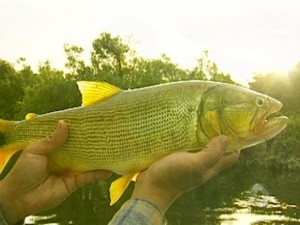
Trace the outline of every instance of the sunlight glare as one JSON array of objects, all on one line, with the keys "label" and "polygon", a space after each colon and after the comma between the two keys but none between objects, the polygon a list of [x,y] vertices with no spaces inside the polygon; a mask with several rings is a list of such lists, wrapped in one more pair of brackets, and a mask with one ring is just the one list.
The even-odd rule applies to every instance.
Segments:
[{"label": "sunlight glare", "polygon": [[239,209],[241,210],[237,210],[234,214],[228,215],[224,215],[224,214],[220,216],[221,222],[222,220],[221,225],[248,225],[255,224],[259,222],[269,223],[276,222],[282,222],[280,223],[289,222],[300,222],[300,219],[293,218],[282,215],[269,215],[257,214],[251,213],[249,209]]}]

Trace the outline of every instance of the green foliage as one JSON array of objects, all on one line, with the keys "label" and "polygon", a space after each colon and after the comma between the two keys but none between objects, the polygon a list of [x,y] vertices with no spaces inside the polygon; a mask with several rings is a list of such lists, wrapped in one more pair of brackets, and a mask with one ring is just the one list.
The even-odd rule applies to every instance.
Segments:
[{"label": "green foliage", "polygon": [[53,111],[60,110],[80,105],[80,94],[78,90],[74,81],[69,80],[69,81],[64,78],[62,71],[56,70],[51,68],[49,62],[45,62],[45,63],[39,66],[38,74],[34,75],[35,81],[30,84],[25,86],[24,89],[25,95],[22,104],[22,108],[19,114],[19,118],[24,118],[27,113],[34,113],[41,114]]},{"label": "green foliage", "polygon": [[24,94],[22,88],[21,81],[12,65],[5,61],[0,59],[0,118],[7,119],[13,119],[18,110],[18,102],[22,101]]},{"label": "green foliage", "polygon": [[293,97],[291,100],[291,105],[292,103],[294,107],[292,108],[296,109],[300,109],[300,100],[299,102],[300,96],[300,90],[299,86],[300,82],[300,62],[296,64],[288,74],[288,76],[290,80],[290,85],[291,91],[293,95]]},{"label": "green foliage", "polygon": [[289,117],[289,123],[284,132],[277,137],[264,144],[253,147],[256,151],[245,151],[246,158],[250,158],[250,160],[245,159],[245,165],[254,164],[257,166],[274,169],[274,168],[279,169],[300,170],[300,144],[299,140],[300,134],[300,93],[298,85],[300,81],[300,62],[287,74],[274,72],[265,74],[256,74],[254,77],[254,81],[249,84],[251,89],[261,92],[280,100],[283,104],[283,113]]},{"label": "green foliage", "polygon": [[116,74],[120,77],[123,77],[123,66],[125,63],[126,54],[129,53],[130,49],[128,45],[124,44],[119,36],[115,37],[111,37],[111,34],[107,33],[102,33],[99,38],[95,39],[93,43],[93,50],[91,56],[91,60],[95,73],[99,73],[102,69],[106,72],[112,72]]},{"label": "green foliage", "polygon": [[83,79],[87,77],[87,78],[91,76],[91,72],[90,68],[86,66],[84,60],[81,59],[81,54],[83,53],[84,49],[75,45],[70,46],[69,44],[65,44],[64,46],[64,50],[66,54],[67,58],[67,63],[66,61],[65,66],[68,70],[65,76],[69,78],[75,79],[80,77],[81,78]]},{"label": "green foliage", "polygon": [[211,61],[209,58],[209,54],[207,50],[203,51],[203,56],[198,59],[198,63],[196,67],[191,70],[187,78],[189,79],[198,80],[208,80],[213,81],[227,83],[234,84],[238,84],[232,80],[229,74],[225,74],[221,72],[218,71],[218,68],[216,63]]},{"label": "green foliage", "polygon": [[175,64],[171,62],[170,58],[163,54],[160,59],[147,60],[140,58],[139,63],[135,65],[133,70],[127,75],[128,85],[129,88],[133,88],[147,86],[180,80],[184,79],[189,74],[185,70],[181,69]]}]

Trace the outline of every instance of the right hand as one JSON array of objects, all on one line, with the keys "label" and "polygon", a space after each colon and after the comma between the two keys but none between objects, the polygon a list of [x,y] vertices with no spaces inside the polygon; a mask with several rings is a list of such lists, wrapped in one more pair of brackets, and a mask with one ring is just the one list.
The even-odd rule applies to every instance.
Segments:
[{"label": "right hand", "polygon": [[171,154],[157,161],[138,176],[132,198],[138,198],[147,200],[158,206],[161,210],[164,213],[175,199],[183,193],[205,183],[212,177],[216,175],[221,171],[235,163],[239,157],[239,151],[231,153],[224,153],[228,144],[228,139],[224,136],[219,136],[214,138],[202,149],[195,153],[183,152],[179,152]]}]

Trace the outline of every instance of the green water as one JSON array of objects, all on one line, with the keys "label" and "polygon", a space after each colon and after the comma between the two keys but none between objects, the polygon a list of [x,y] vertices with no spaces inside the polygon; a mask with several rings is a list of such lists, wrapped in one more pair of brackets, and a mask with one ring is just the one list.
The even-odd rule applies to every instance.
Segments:
[{"label": "green water", "polygon": [[[221,175],[205,186],[199,188],[193,192],[181,197],[172,207],[167,215],[169,224],[178,225],[184,224],[188,225],[199,224],[214,224],[231,225],[240,224],[244,225],[251,224],[300,224],[300,173],[266,172],[257,170],[259,171],[249,171],[231,172]],[[263,188],[264,191],[253,190],[254,185]]]},{"label": "green water", "polygon": [[[213,224],[232,225],[239,224],[243,225],[252,224],[300,224],[300,173],[295,172],[291,173],[283,172],[278,172],[243,169],[237,166],[225,172],[224,172],[205,185],[198,188],[191,192],[185,194],[176,201],[169,210],[166,215],[167,220],[169,225],[182,225]],[[107,195],[108,183],[101,183],[96,185],[91,185],[82,189],[75,193],[59,207],[42,215],[27,218],[27,224],[92,224],[107,224],[108,222],[121,205],[131,195],[129,190],[118,204],[112,207],[108,205],[109,200]]]}]

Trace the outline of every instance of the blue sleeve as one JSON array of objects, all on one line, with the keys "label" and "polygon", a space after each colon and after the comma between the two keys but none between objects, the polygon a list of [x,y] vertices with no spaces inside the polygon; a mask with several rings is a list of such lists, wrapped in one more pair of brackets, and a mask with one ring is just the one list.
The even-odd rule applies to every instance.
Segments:
[{"label": "blue sleeve", "polygon": [[124,203],[120,210],[118,211],[110,222],[109,225],[161,225],[166,224],[164,216],[158,208],[158,207],[153,204],[152,203],[145,200],[139,199],[130,199]]},{"label": "blue sleeve", "polygon": [[[157,207],[153,204],[147,201],[140,199],[131,199],[124,203],[120,210],[118,211],[110,222],[109,225],[161,225],[166,224],[165,219],[163,215]],[[0,225],[8,225],[3,216],[1,210],[0,213]]]}]

